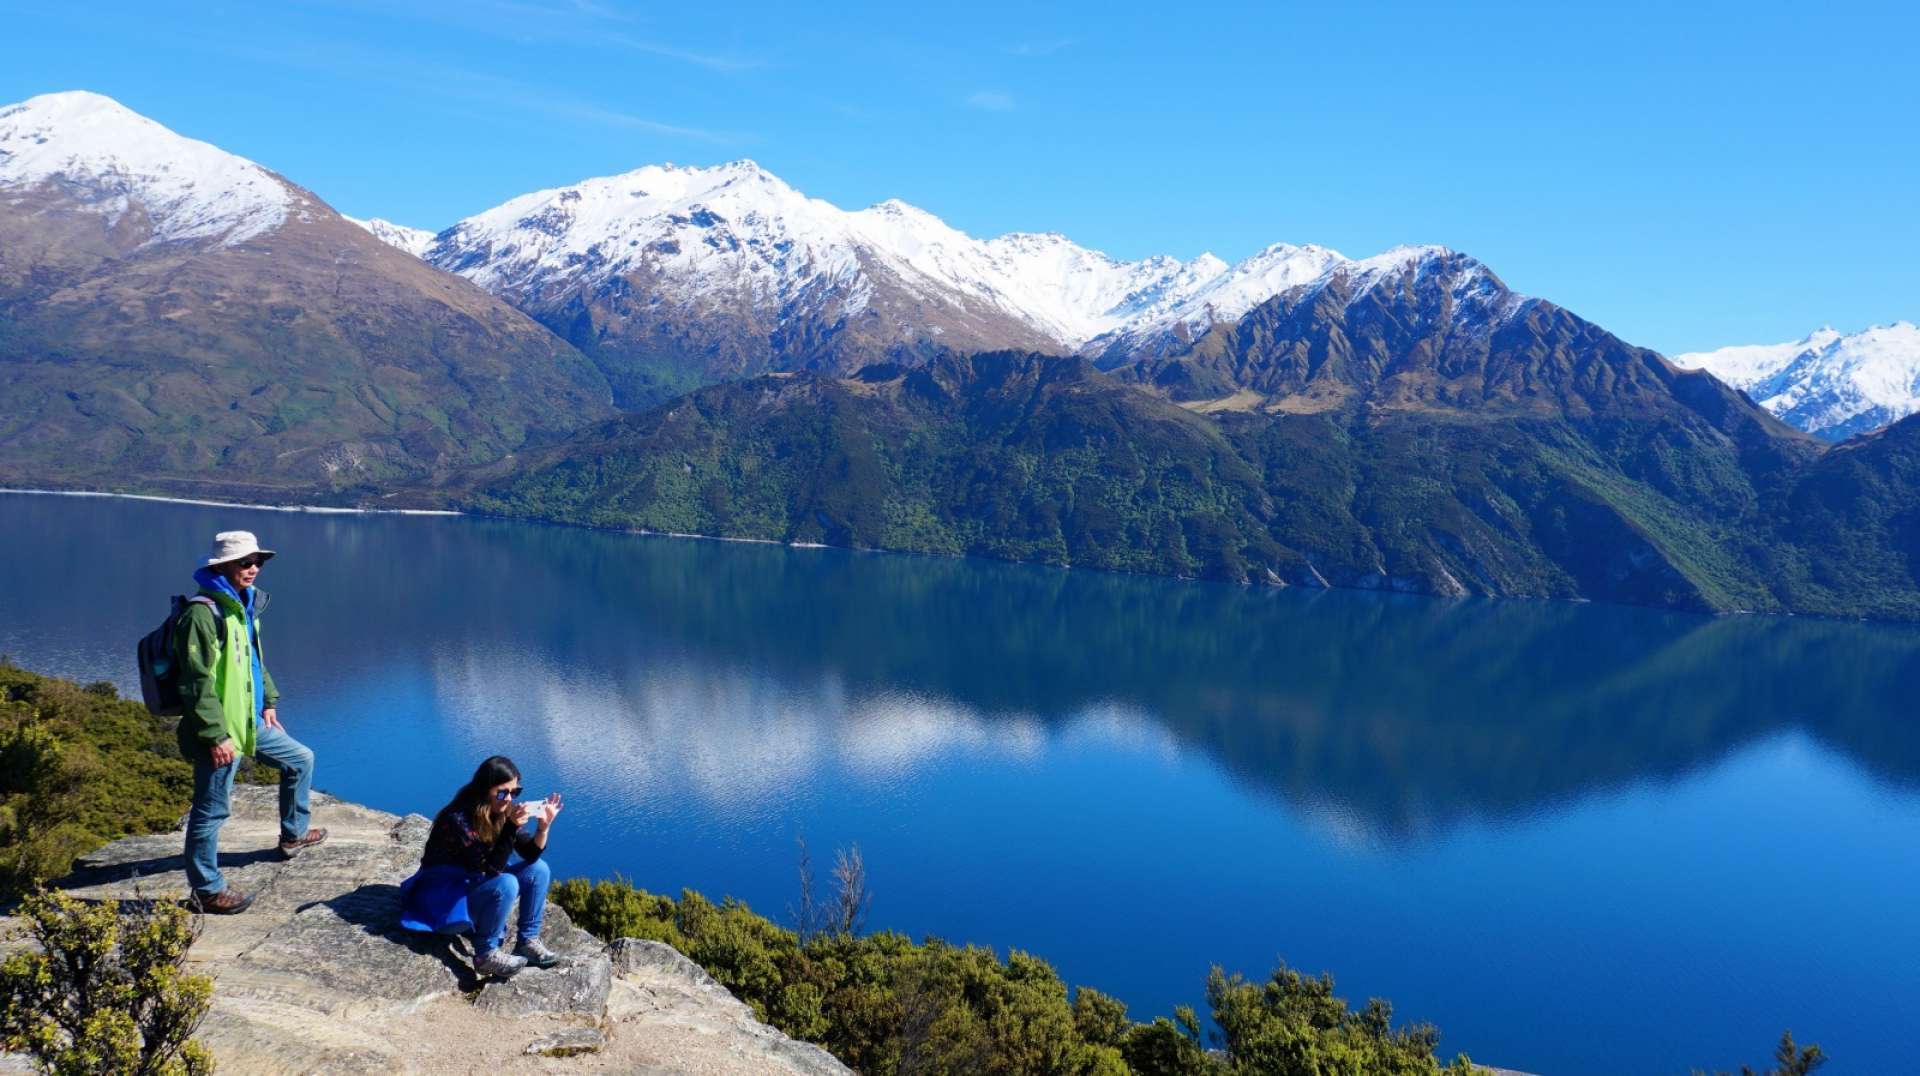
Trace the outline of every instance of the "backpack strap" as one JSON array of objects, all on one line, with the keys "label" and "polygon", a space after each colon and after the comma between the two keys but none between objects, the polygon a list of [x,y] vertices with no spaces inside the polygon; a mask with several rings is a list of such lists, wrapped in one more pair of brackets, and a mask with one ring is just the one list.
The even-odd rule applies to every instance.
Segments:
[{"label": "backpack strap", "polygon": [[184,597],[180,621],[184,624],[189,607],[194,604],[204,605],[208,608],[214,619],[216,630],[216,645],[224,645],[224,641],[218,629],[222,618],[222,613],[217,602],[213,599],[204,595],[195,595]]}]

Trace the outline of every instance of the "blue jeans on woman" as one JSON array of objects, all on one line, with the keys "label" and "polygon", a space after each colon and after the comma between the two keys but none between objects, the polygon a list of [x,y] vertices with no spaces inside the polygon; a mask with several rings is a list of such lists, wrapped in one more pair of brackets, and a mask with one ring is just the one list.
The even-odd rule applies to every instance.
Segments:
[{"label": "blue jeans on woman", "polygon": [[533,940],[540,934],[551,875],[547,864],[543,858],[530,862],[511,863],[504,872],[473,884],[468,890],[468,911],[474,926],[475,958],[496,950],[504,940],[509,910],[518,902],[519,912],[518,941]]}]

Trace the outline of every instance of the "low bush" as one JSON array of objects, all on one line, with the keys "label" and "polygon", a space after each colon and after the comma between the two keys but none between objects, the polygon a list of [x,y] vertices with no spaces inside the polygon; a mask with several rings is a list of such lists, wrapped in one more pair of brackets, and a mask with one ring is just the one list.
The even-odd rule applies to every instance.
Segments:
[{"label": "low bush", "polygon": [[31,946],[0,963],[0,1035],[9,1049],[28,1053],[43,1071],[66,1076],[125,1074],[132,1076],[202,1076],[215,1068],[211,1054],[191,1037],[210,1005],[212,980],[183,973],[182,964],[198,930],[195,920],[177,905],[135,901],[88,904],[60,894],[28,894],[21,908]]},{"label": "low bush", "polygon": [[1429,1025],[1392,1029],[1389,1006],[1377,999],[1356,1013],[1334,995],[1331,977],[1308,978],[1283,966],[1258,985],[1214,968],[1206,993],[1219,1029],[1216,1050],[1205,1047],[1197,1014],[1183,1006],[1173,1017],[1136,1024],[1120,1001],[1088,987],[1073,992],[1045,960],[1014,949],[1003,961],[991,948],[909,938],[889,930],[863,936],[838,928],[802,933],[781,927],[732,898],[717,904],[690,890],[675,899],[640,890],[623,880],[568,879],[556,885],[551,896],[580,926],[604,938],[633,937],[665,942],[687,955],[751,1007],[756,1016],[796,1038],[818,1043],[866,1076],[905,1074],[1232,1076],[1251,1074],[1465,1073],[1474,1071],[1464,1055],[1444,1064],[1434,1056],[1439,1034]]},{"label": "low bush", "polygon": [[0,897],[20,892],[33,881],[66,875],[75,857],[123,835],[169,831],[186,810],[192,793],[192,768],[179,756],[170,721],[152,717],[139,702],[120,699],[112,685],[104,682],[83,687],[71,681],[38,675],[0,661]]}]

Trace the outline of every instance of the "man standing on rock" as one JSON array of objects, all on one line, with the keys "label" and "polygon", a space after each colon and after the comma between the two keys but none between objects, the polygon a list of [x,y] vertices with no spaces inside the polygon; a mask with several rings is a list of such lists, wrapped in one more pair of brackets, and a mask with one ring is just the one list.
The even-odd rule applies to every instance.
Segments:
[{"label": "man standing on rock", "polygon": [[260,618],[268,605],[267,594],[254,585],[262,566],[275,552],[261,548],[252,532],[230,531],[215,534],[212,555],[193,576],[200,589],[177,625],[174,641],[184,708],[176,733],[182,754],[194,765],[194,791],[185,835],[186,871],[192,891],[188,903],[194,910],[218,915],[243,912],[254,899],[227,884],[218,867],[218,833],[230,814],[230,801],[240,755],[260,755],[280,770],[280,854],[288,859],[326,839],[325,828],[310,828],[310,798],[314,753],[287,734],[277,715],[278,692],[265,667],[260,644]]}]

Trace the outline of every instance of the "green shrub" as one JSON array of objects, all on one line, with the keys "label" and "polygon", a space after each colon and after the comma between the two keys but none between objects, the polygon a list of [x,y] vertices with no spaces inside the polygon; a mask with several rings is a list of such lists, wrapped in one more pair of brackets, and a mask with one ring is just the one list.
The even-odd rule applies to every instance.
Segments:
[{"label": "green shrub", "polygon": [[[1790,1030],[1784,1032],[1774,1054],[1776,1066],[1763,1072],[1758,1072],[1749,1066],[1743,1065],[1740,1071],[1741,1076],[1806,1076],[1824,1064],[1827,1058],[1823,1050],[1817,1044],[1804,1047],[1796,1045]],[[1695,1070],[1695,1076],[1705,1076],[1700,1070]],[[1729,1076],[1718,1072],[1715,1076]]]},{"label": "green shrub", "polygon": [[170,722],[151,716],[140,703],[120,699],[111,684],[99,683],[84,687],[70,681],[41,676],[0,661],[0,896],[20,891],[33,881],[65,875],[76,856],[124,835],[169,831],[188,807],[192,788],[192,767],[179,757]]},{"label": "green shrub", "polygon": [[1356,1013],[1332,995],[1331,978],[1308,979],[1283,967],[1262,987],[1214,971],[1208,991],[1225,1050],[1210,1052],[1203,1046],[1198,1017],[1188,1008],[1146,1024],[1132,1023],[1122,1002],[1091,988],[1073,992],[1044,959],[1014,949],[1003,962],[991,948],[912,939],[887,931],[864,936],[838,928],[801,933],[780,927],[732,898],[716,904],[689,890],[676,900],[637,889],[624,880],[569,879],[556,885],[551,896],[582,927],[606,939],[627,936],[666,942],[687,955],[751,1007],[755,1015],[792,1036],[819,1044],[867,1076],[911,1074],[1222,1076],[1250,1073],[1428,1073],[1472,1071],[1464,1056],[1443,1067],[1433,1056],[1439,1034],[1426,1024],[1394,1031],[1384,1001]]},{"label": "green shrub", "polygon": [[1251,1075],[1272,1073],[1320,1076],[1409,1076],[1437,1072],[1471,1074],[1476,1070],[1463,1054],[1442,1068],[1434,1057],[1439,1032],[1429,1023],[1396,1029],[1390,1027],[1391,1006],[1382,999],[1373,999],[1357,1013],[1335,994],[1332,976],[1309,977],[1282,964],[1264,984],[1250,983],[1237,974],[1230,977],[1217,965],[1210,973],[1207,992],[1214,1019],[1222,1030],[1230,1073]]},{"label": "green shrub", "polygon": [[0,963],[0,1033],[9,1049],[28,1053],[43,1071],[64,1076],[198,1076],[214,1071],[212,1055],[191,1037],[210,1005],[212,981],[183,973],[182,964],[197,931],[195,921],[178,905],[141,902],[87,904],[59,893],[36,892],[26,897],[21,908],[33,946]]}]

